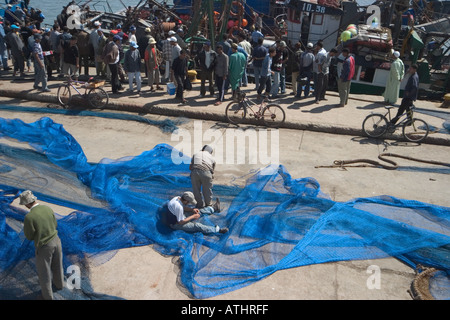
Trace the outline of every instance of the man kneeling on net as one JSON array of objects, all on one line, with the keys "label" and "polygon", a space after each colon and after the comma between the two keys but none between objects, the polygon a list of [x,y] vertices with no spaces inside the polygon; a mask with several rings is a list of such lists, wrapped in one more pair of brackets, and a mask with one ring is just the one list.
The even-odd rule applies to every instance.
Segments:
[{"label": "man kneeling on net", "polygon": [[190,207],[189,205],[196,206],[196,201],[192,192],[184,192],[182,196],[177,196],[173,198],[167,203],[164,205],[162,214],[163,222],[171,228],[177,230],[182,230],[189,233],[201,232],[204,234],[212,234],[219,233],[223,234],[228,232],[228,228],[220,228],[218,225],[214,226],[206,225],[198,221],[202,216],[220,212],[220,205],[219,198],[212,206],[208,206],[200,209]]}]

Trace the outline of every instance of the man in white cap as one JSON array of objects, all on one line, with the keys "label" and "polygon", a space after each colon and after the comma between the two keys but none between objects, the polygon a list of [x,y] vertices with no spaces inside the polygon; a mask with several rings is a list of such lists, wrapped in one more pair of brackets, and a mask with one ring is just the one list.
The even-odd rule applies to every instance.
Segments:
[{"label": "man in white cap", "polygon": [[24,77],[24,65],[25,61],[24,52],[24,44],[21,37],[19,33],[20,28],[15,24],[11,24],[11,31],[6,36],[6,42],[8,43],[14,63],[13,76],[16,76],[16,72],[20,70],[20,77]]},{"label": "man in white cap", "polygon": [[[89,38],[89,44],[92,45],[94,53],[98,52],[98,49],[100,41],[102,34],[101,32],[98,32],[98,30],[101,30],[101,24],[99,21],[95,21],[93,25],[94,25],[94,28],[91,32]],[[98,59],[94,59],[95,65],[97,72],[97,76],[99,76],[99,67],[98,65],[99,63]]]},{"label": "man in white cap", "polygon": [[53,211],[50,207],[36,203],[37,199],[30,190],[26,190],[19,195],[20,205],[24,205],[31,211],[25,216],[24,223],[24,234],[27,239],[34,242],[35,248],[36,265],[42,296],[46,300],[53,300],[52,281],[56,289],[61,290],[64,286],[64,277],[62,259],[62,248],[60,239],[57,230],[57,222]]},{"label": "man in white cap", "polygon": [[383,94],[384,99],[385,103],[390,104],[395,104],[399,96],[400,84],[403,79],[405,73],[404,68],[404,64],[400,58],[400,54],[397,50],[393,52],[394,59],[391,65],[389,76],[387,81],[385,90]]},{"label": "man in white cap", "polygon": [[137,43],[131,40],[130,45],[130,49],[125,53],[124,62],[123,66],[128,75],[129,85],[129,92],[133,92],[133,82],[136,78],[136,84],[138,95],[141,91],[141,59],[140,54]]},{"label": "man in white cap", "polygon": [[180,51],[182,50],[177,41],[177,38],[174,36],[172,36],[169,40],[172,47],[172,53],[171,57],[172,59],[172,63],[180,55]]},{"label": "man in white cap", "polygon": [[162,218],[162,222],[175,230],[182,230],[189,233],[201,232],[204,234],[213,234],[220,233],[222,234],[228,232],[228,228],[221,228],[217,225],[214,226],[210,225],[206,225],[198,221],[202,216],[220,212],[220,209],[218,205],[207,207],[200,209],[190,207],[189,205],[196,206],[196,201],[192,192],[185,192],[180,196],[176,196],[163,206]]}]

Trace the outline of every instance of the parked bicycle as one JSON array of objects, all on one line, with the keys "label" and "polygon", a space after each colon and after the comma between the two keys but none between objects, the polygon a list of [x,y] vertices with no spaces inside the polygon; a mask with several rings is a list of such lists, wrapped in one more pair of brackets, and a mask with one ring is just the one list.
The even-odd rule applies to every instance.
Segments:
[{"label": "parked bicycle", "polygon": [[403,136],[407,141],[414,142],[421,142],[428,136],[429,130],[428,124],[423,120],[414,117],[414,106],[411,107],[409,111],[403,113],[396,124],[392,124],[390,110],[395,107],[391,106],[384,106],[388,111],[384,114],[374,113],[367,116],[364,120],[362,126],[363,132],[368,136],[374,138],[378,138],[382,136],[388,131],[392,133],[401,127]]},{"label": "parked bicycle", "polygon": [[[246,117],[248,112],[249,112],[251,116],[258,120],[262,120],[265,125],[272,128],[278,128],[284,123],[285,119],[285,113],[281,106],[274,104],[269,104],[267,99],[262,100],[261,104],[256,104],[249,100],[245,93],[240,93],[238,96],[238,102],[234,101],[230,102],[227,106],[225,111],[226,117],[229,122],[233,124],[241,124]],[[258,109],[253,110],[254,107]]]},{"label": "parked bicycle", "polygon": [[[72,95],[76,93],[84,98],[89,102],[90,106],[94,108],[98,108],[102,109],[108,104],[109,100],[109,95],[102,87],[105,83],[105,81],[93,81],[93,76],[86,82],[73,80],[70,76],[67,81],[60,86],[57,91],[57,97],[60,104],[65,108],[69,107],[72,97],[73,99]],[[86,90],[82,94],[78,89],[83,88]]]}]

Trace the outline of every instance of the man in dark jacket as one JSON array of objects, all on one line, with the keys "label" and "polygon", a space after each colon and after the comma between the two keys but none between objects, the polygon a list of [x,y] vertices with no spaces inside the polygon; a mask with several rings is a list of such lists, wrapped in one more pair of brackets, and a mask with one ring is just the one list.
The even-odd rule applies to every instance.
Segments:
[{"label": "man in dark jacket", "polygon": [[214,69],[216,62],[217,55],[215,51],[211,50],[210,43],[209,41],[204,44],[203,49],[196,57],[196,64],[200,67],[201,71],[201,87],[200,92],[201,96],[205,96],[206,92],[205,84],[207,79],[209,84],[209,91],[211,95],[214,95],[214,84],[213,79],[214,79],[213,75]]},{"label": "man in dark jacket", "polygon": [[403,113],[407,110],[407,116],[410,121],[411,119],[410,108],[413,104],[413,102],[417,100],[419,85],[419,78],[417,72],[418,67],[415,63],[409,67],[408,74],[409,72],[410,76],[404,90],[404,93],[402,101],[397,113],[397,114],[391,121],[392,124],[395,124]]},{"label": "man in dark jacket", "polygon": [[184,84],[186,79],[187,73],[187,64],[188,62],[186,58],[186,51],[182,49],[179,56],[173,60],[172,68],[173,78],[174,78],[177,85],[176,98],[181,100],[181,103],[185,104],[187,101],[183,98]]},{"label": "man in dark jacket", "polygon": [[13,24],[11,26],[11,30],[6,36],[7,42],[11,51],[11,55],[14,60],[14,65],[13,76],[16,76],[16,73],[19,69],[20,73],[20,77],[24,77],[25,49],[24,43],[23,43],[22,39],[19,34],[19,29],[20,29],[17,25]]}]

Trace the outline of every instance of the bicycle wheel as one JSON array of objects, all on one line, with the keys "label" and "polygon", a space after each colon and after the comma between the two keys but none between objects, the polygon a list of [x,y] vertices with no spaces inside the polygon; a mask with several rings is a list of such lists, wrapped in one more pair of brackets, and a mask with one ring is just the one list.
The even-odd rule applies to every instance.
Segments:
[{"label": "bicycle wheel", "polygon": [[94,108],[98,108],[103,109],[107,105],[109,101],[109,97],[107,93],[104,89],[100,88],[94,88],[90,90],[89,91],[87,97],[90,105]]},{"label": "bicycle wheel", "polygon": [[423,120],[415,118],[411,121],[405,122],[402,127],[403,135],[405,139],[411,142],[420,142],[424,140],[428,135],[429,131],[429,127],[427,123]]},{"label": "bicycle wheel", "polygon": [[227,106],[225,112],[226,117],[229,122],[233,124],[239,124],[245,119],[247,111],[246,110],[243,103],[234,102],[230,102]]},{"label": "bicycle wheel", "polygon": [[62,85],[58,88],[57,93],[57,98],[59,103],[64,107],[67,108],[71,99],[71,90],[69,85]]},{"label": "bicycle wheel", "polygon": [[285,112],[282,108],[281,106],[274,104],[270,104],[265,107],[262,114],[262,117],[265,125],[272,128],[277,128],[281,126],[284,122],[285,120]]},{"label": "bicycle wheel", "polygon": [[386,133],[388,126],[388,122],[385,116],[380,114],[371,114],[364,119],[362,126],[363,131],[367,136],[372,138],[376,138],[380,137]]}]

